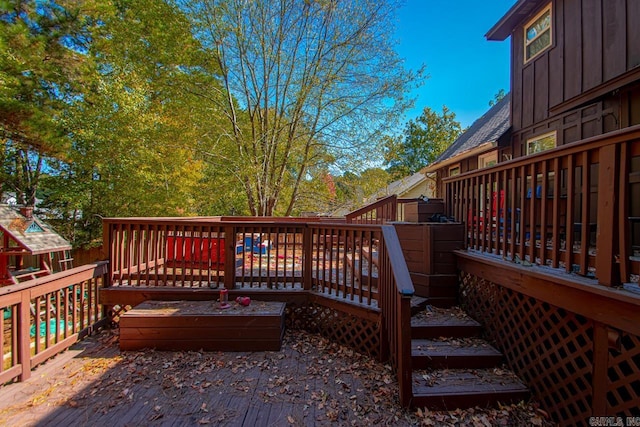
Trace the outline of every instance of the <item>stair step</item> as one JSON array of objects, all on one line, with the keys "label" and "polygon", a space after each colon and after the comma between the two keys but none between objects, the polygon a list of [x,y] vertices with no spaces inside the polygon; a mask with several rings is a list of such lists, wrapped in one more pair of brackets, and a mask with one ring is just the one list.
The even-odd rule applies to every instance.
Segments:
[{"label": "stair step", "polygon": [[457,338],[472,337],[478,336],[482,331],[482,325],[471,318],[461,318],[450,316],[435,316],[433,317],[418,317],[411,319],[411,338],[433,339],[443,337]]},{"label": "stair step", "polygon": [[412,369],[439,368],[446,368],[453,369],[457,368],[476,369],[495,367],[501,363],[503,357],[501,353],[483,340],[472,338],[467,338],[463,339],[450,339],[442,341],[438,341],[425,339],[413,339],[411,344],[412,350]]},{"label": "stair step", "polygon": [[410,406],[417,408],[426,407],[432,410],[453,410],[457,408],[466,408],[478,406],[484,407],[494,405],[498,402],[505,403],[515,402],[528,399],[530,394],[527,388],[511,371],[497,368],[486,370],[448,370],[426,371],[413,371],[413,398]]}]

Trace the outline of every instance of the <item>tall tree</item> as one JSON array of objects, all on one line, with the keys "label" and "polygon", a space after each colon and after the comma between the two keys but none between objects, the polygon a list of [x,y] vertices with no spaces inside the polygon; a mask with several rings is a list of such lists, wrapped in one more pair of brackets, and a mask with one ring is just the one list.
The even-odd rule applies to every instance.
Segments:
[{"label": "tall tree", "polygon": [[354,155],[361,159],[376,149],[380,134],[407,105],[402,97],[408,85],[420,79],[422,73],[412,74],[402,69],[402,62],[393,49],[392,34],[396,1],[358,0],[349,1],[301,0],[185,0],[177,2],[187,9],[197,35],[218,65],[226,99],[225,103],[216,105],[225,115],[228,140],[221,159],[243,185],[252,215],[270,215],[276,212],[288,215],[293,211],[299,191],[309,169],[325,160],[327,155],[342,161]]},{"label": "tall tree", "polygon": [[62,225],[66,221],[74,221],[77,225],[66,234],[78,245],[92,244],[101,237],[100,216],[164,216],[197,214],[205,196],[211,197],[211,191],[203,194],[202,187],[206,165],[196,148],[202,144],[211,147],[209,140],[216,138],[215,124],[220,120],[189,88],[199,86],[220,87],[213,73],[202,69],[200,44],[193,37],[184,15],[176,6],[163,1],[142,0],[138,1],[102,1],[99,8],[81,11],[92,18],[85,55],[87,64],[82,80],[85,90],[81,97],[68,103],[63,119],[72,142],[63,161],[50,163],[51,175],[47,180],[45,207],[59,216],[51,221]]},{"label": "tall tree", "polygon": [[455,120],[456,114],[443,105],[441,114],[426,106],[421,115],[414,120],[409,120],[401,136],[394,138],[388,137],[385,141],[385,160],[394,179],[398,179],[415,173],[435,160],[462,132],[462,128],[459,122]]},{"label": "tall tree", "polygon": [[14,191],[19,203],[33,205],[44,162],[47,157],[61,156],[69,141],[60,118],[69,100],[78,95],[79,89],[76,83],[76,77],[83,67],[84,59],[74,48],[74,42],[83,38],[83,22],[78,16],[76,8],[64,0],[54,1],[39,1],[9,0],[0,2],[0,83],[0,133],[3,143],[3,188]]}]

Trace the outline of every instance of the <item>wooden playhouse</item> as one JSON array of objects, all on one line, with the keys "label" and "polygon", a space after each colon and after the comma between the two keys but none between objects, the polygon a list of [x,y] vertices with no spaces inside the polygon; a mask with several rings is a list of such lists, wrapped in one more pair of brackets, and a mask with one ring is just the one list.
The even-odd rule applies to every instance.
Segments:
[{"label": "wooden playhouse", "polygon": [[58,234],[48,225],[36,217],[33,213],[33,207],[14,207],[3,205],[0,208],[0,233],[2,237],[2,245],[0,249],[0,286],[15,284],[47,275],[55,271],[64,270],[71,267],[72,260],[70,256],[71,247],[70,243]]}]

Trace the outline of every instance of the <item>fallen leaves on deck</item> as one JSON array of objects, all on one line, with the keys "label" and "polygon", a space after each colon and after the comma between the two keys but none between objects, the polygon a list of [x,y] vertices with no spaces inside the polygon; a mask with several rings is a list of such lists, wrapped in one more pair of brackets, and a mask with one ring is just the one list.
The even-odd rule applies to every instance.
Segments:
[{"label": "fallen leaves on deck", "polygon": [[[397,426],[488,426],[551,425],[543,413],[534,406],[523,403],[491,409],[476,408],[446,412],[436,412],[425,409],[405,410],[398,404],[398,388],[391,368],[355,351],[315,335],[304,332],[287,330],[281,351],[248,353],[196,352],[163,352],[150,350],[119,353],[113,339],[117,332],[105,331],[98,335],[97,349],[89,350],[71,366],[57,373],[61,377],[53,380],[53,390],[47,390],[47,399],[34,398],[29,406],[13,407],[14,411],[46,412],[44,406],[73,411],[65,416],[81,419],[89,425],[102,425],[108,422],[125,425],[148,425],[182,423],[193,425],[269,425],[298,426],[333,425],[356,426],[390,425]],[[20,418],[9,409],[2,411],[0,422],[15,424]],[[439,376],[432,374],[435,382]],[[56,421],[50,417],[44,421]]]}]

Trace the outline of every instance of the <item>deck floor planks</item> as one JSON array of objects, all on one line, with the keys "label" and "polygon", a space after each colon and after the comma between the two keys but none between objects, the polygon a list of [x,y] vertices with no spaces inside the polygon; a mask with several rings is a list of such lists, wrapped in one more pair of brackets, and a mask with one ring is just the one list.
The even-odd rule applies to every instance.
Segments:
[{"label": "deck floor planks", "polygon": [[[55,386],[47,398],[38,398],[36,402],[17,401],[1,406],[14,386],[22,387],[20,383],[0,388],[0,425],[66,425],[140,425],[187,426],[203,424],[224,426],[293,425],[310,426],[335,424],[326,414],[335,408],[345,408],[345,413],[336,420],[339,424],[359,420],[352,413],[350,394],[370,394],[375,390],[366,386],[359,392],[355,391],[361,381],[357,373],[338,368],[346,365],[353,359],[335,352],[335,347],[327,347],[324,339],[297,331],[289,331],[280,351],[223,353],[219,352],[173,352],[151,351],[122,352],[118,350],[117,333],[105,331],[114,338],[85,351],[81,357],[73,357],[63,369],[45,373],[38,368],[27,382],[34,389]],[[341,384],[336,385],[336,376],[351,386],[348,393]],[[327,396],[326,404],[321,404],[322,394]]]}]

